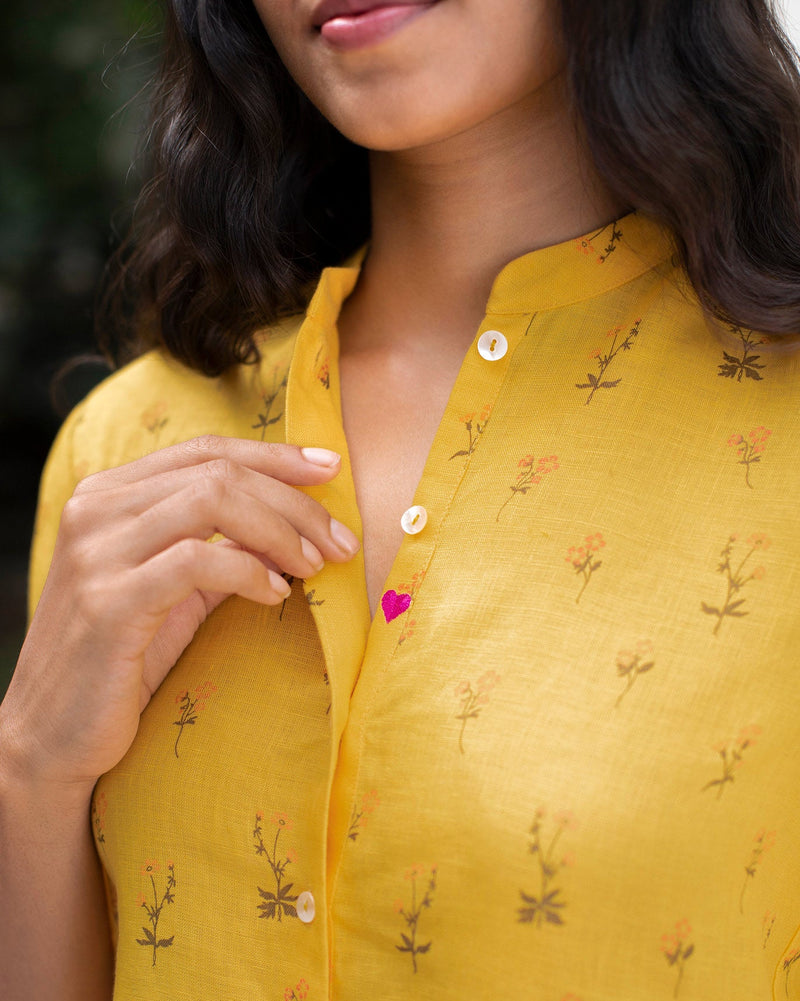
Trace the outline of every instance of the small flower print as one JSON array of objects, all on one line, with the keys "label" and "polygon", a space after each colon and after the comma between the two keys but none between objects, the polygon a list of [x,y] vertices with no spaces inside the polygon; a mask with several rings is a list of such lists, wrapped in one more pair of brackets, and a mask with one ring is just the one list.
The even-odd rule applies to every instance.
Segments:
[{"label": "small flower print", "polygon": [[717,788],[717,799],[721,798],[727,784],[735,782],[735,773],[742,767],[744,752],[755,744],[762,731],[761,727],[757,725],[750,725],[743,728],[734,740],[718,745],[715,749],[720,756],[722,764],[722,775],[708,782],[700,791],[705,791],[713,788]]},{"label": "small flower print", "polygon": [[762,920],[762,949],[765,949],[771,936],[772,932],[777,916],[774,911],[768,909],[764,914]]},{"label": "small flower print", "polygon": [[[599,264],[603,264],[615,250],[622,237],[622,231],[616,221],[590,235],[577,239],[575,243],[577,251],[587,256],[594,256]],[[603,241],[607,241],[601,252],[596,251],[593,241],[602,236]],[[610,236],[603,236],[609,228],[611,231]]]},{"label": "small flower print", "polygon": [[107,795],[103,792],[92,798],[92,822],[96,844],[101,845],[105,848],[105,816],[107,808]]},{"label": "small flower print", "polygon": [[325,350],[324,344],[319,347],[314,362],[314,371],[316,380],[326,389],[330,389],[330,360],[329,355]]},{"label": "small flower print", "polygon": [[352,811],[350,824],[347,837],[351,840],[356,841],[360,833],[367,824],[368,818],[381,803],[375,790],[371,790],[363,796],[359,804],[354,805]]},{"label": "small flower print", "polygon": [[398,642],[398,644],[411,638],[414,634],[417,623],[416,619],[406,620]]},{"label": "small flower print", "polygon": [[514,483],[510,484],[511,494],[502,505],[496,517],[496,521],[499,522],[500,516],[507,505],[515,496],[527,494],[531,487],[541,483],[543,476],[556,471],[559,467],[558,458],[554,455],[542,457],[537,460],[534,455],[529,454],[522,457],[517,464],[518,472]]},{"label": "small flower print", "polygon": [[606,245],[598,258],[599,263],[604,263],[615,250],[619,242],[622,238],[622,232],[616,221],[611,224],[611,234]]},{"label": "small flower print", "polygon": [[562,854],[557,851],[562,834],[577,827],[571,812],[556,813],[553,818],[554,831],[549,843],[545,843],[543,830],[546,813],[542,808],[536,812],[530,833],[529,853],[535,856],[540,876],[540,884],[538,895],[519,891],[524,906],[519,907],[517,921],[521,923],[532,923],[538,928],[545,924],[564,925],[563,908],[567,905],[561,898],[561,889],[553,885],[561,868],[574,866],[574,857],[572,853]]},{"label": "small flower print", "polygon": [[631,350],[640,332],[641,319],[636,319],[627,334],[623,336],[623,328],[619,327],[612,328],[606,337],[611,339],[610,347],[598,347],[590,353],[590,360],[596,360],[598,365],[598,374],[587,373],[587,383],[576,384],[576,388],[591,390],[585,402],[589,405],[597,389],[609,389],[617,387],[621,381],[621,377],[610,381],[604,378],[606,372],[618,354],[622,351],[627,351]]},{"label": "small flower print", "polygon": [[757,533],[750,536],[747,541],[748,551],[735,569],[731,560],[738,537],[732,534],[720,554],[720,560],[716,571],[726,577],[727,591],[722,607],[711,606],[701,601],[702,612],[716,617],[717,621],[713,630],[713,635],[717,635],[724,617],[740,618],[750,614],[741,608],[746,599],[735,597],[751,580],[762,580],[766,572],[762,565],[749,572],[745,572],[745,566],[755,553],[769,548],[770,540],[762,533]]},{"label": "small flower print", "polygon": [[179,727],[174,746],[175,758],[179,757],[178,746],[185,727],[195,725],[200,715],[205,708],[209,697],[218,691],[216,687],[211,681],[205,681],[190,694],[188,690],[184,690],[175,696],[175,702],[179,707],[179,718],[172,723]]},{"label": "small flower print", "polygon": [[151,406],[142,413],[141,418],[141,425],[153,436],[154,442],[154,447],[157,447],[161,431],[165,428],[169,421],[167,403],[163,401],[159,401]]},{"label": "small flower print", "polygon": [[597,554],[601,548],[605,547],[606,543],[601,533],[595,533],[585,537],[583,546],[574,546],[569,548],[566,560],[573,568],[577,574],[582,577],[583,583],[575,600],[579,602],[592,576],[602,565],[602,561],[597,558]]},{"label": "small flower print", "polygon": [[417,956],[428,953],[433,942],[417,943],[418,927],[422,912],[432,906],[437,880],[437,867],[417,864],[405,871],[405,879],[411,883],[411,902],[408,908],[402,899],[394,901],[394,911],[405,921],[406,931],[400,934],[402,944],[394,946],[400,953],[410,953],[414,973],[418,971]]},{"label": "small flower print", "polygon": [[263,442],[268,427],[275,424],[283,418],[283,410],[272,416],[272,409],[282,391],[286,387],[288,379],[288,368],[281,371],[281,367],[277,365],[273,367],[271,378],[271,388],[267,390],[261,390],[260,395],[263,402],[263,410],[257,414],[257,422],[251,426],[254,430],[261,429],[261,439]]},{"label": "small flower print", "polygon": [[149,860],[142,865],[141,872],[149,881],[152,894],[152,905],[145,893],[140,893],[137,899],[137,904],[146,911],[149,927],[142,927],[144,938],[136,938],[137,944],[152,949],[152,966],[156,965],[158,949],[171,947],[174,940],[174,935],[164,938],[158,938],[158,928],[164,907],[174,903],[176,883],[174,871],[174,864],[171,860],[166,863],[166,881],[163,894],[159,893],[156,882],[156,877],[160,872],[160,866],[155,860]]},{"label": "small flower print", "polygon": [[672,996],[677,999],[683,976],[685,964],[694,953],[694,946],[690,941],[692,930],[690,924],[685,918],[676,923],[674,932],[661,935],[661,950],[669,966],[677,967],[677,978]]},{"label": "small flower print", "polygon": [[737,326],[732,326],[731,330],[739,339],[741,343],[741,357],[732,355],[723,350],[724,362],[718,365],[718,377],[734,379],[738,382],[742,382],[742,376],[759,382],[764,377],[759,372],[767,367],[763,364],[759,364],[760,355],[751,353],[752,349],[757,346],[767,342],[763,339],[757,338],[752,331],[743,329]]},{"label": "small flower print", "polygon": [[[323,678],[325,686],[329,688],[330,686],[330,681],[329,676],[327,670],[323,670]],[[332,707],[332,703],[329,698],[328,704],[326,710],[326,715],[329,715]]]},{"label": "small flower print", "polygon": [[480,437],[485,430],[491,413],[492,406],[487,404],[478,415],[474,412],[460,416],[460,423],[463,423],[468,436],[468,444],[466,449],[458,450],[450,456],[451,460],[457,457],[470,456],[475,451]]},{"label": "small flower print", "polygon": [[308,591],[306,595],[306,599],[309,606],[313,607],[317,607],[322,605],[325,601],[325,599],[316,599],[316,588],[315,588]]},{"label": "small flower print", "polygon": [[577,829],[577,821],[572,811],[558,811],[553,818],[555,824],[560,830],[573,831]]},{"label": "small flower print", "polygon": [[787,998],[789,998],[789,980],[792,969],[800,958],[800,948],[794,948],[784,956],[782,963],[782,969],[785,974],[785,993]]},{"label": "small flower print", "polygon": [[[412,608],[418,592],[425,578],[425,571],[420,571],[413,574],[411,580],[410,584],[403,584],[400,588],[401,593],[399,597],[402,599],[404,594],[408,594],[408,602],[407,609]],[[414,633],[416,624],[416,620],[407,617],[404,621],[398,640],[398,646],[410,638]]]},{"label": "small flower print", "polygon": [[562,997],[561,1001],[584,1001],[579,996],[571,992]]},{"label": "small flower print", "polygon": [[739,905],[740,913],[744,914],[744,897],[749,881],[754,879],[762,858],[775,844],[776,832],[762,829],[756,834],[744,867],[745,871],[745,877],[740,896]]},{"label": "small flower print", "polygon": [[283,997],[284,1001],[305,1001],[308,995],[309,989],[309,983],[303,978],[293,987],[290,986],[285,989]]},{"label": "small flower print", "polygon": [[284,916],[297,918],[296,902],[299,896],[291,894],[293,883],[283,883],[287,868],[297,859],[296,853],[292,849],[279,851],[279,840],[282,834],[291,831],[294,822],[284,813],[273,813],[268,824],[276,829],[271,849],[265,844],[262,830],[263,812],[259,811],[256,815],[256,820],[253,832],[256,854],[265,857],[275,881],[275,891],[266,891],[260,887],[256,887],[263,902],[258,905],[259,918],[275,918],[280,922]]},{"label": "small flower print", "polygon": [[728,440],[727,445],[735,449],[738,464],[746,466],[745,481],[747,486],[752,489],[753,485],[750,480],[750,466],[760,462],[766,448],[767,441],[772,434],[771,430],[763,426],[759,426],[750,430],[747,437],[740,434],[734,434]]},{"label": "small flower print", "polygon": [[618,652],[616,660],[617,673],[619,677],[626,679],[626,686],[617,698],[615,706],[619,706],[625,696],[631,689],[639,676],[653,669],[655,662],[653,658],[653,644],[649,641],[640,641],[633,650],[622,650]]},{"label": "small flower print", "polygon": [[454,718],[461,721],[461,726],[459,736],[459,749],[463,755],[465,751],[463,741],[465,730],[468,720],[478,718],[482,708],[490,701],[490,694],[500,679],[496,672],[490,670],[484,673],[477,681],[474,686],[468,681],[460,682],[455,691],[456,698],[460,699],[461,703],[460,711]]}]

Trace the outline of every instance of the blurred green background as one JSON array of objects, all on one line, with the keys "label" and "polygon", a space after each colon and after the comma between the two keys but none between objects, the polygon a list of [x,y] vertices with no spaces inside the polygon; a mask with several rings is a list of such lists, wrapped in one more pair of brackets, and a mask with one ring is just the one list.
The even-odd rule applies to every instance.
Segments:
[{"label": "blurred green background", "polygon": [[142,90],[157,61],[159,10],[151,0],[38,0],[4,0],[0,8],[0,432],[0,501],[5,526],[0,550],[0,697],[5,690],[24,635],[26,568],[38,480],[50,443],[63,415],[108,371],[96,361],[80,365],[54,385],[55,376],[69,359],[95,352],[92,317],[96,286],[105,260],[125,228],[140,178],[131,166],[141,134],[146,95]]}]

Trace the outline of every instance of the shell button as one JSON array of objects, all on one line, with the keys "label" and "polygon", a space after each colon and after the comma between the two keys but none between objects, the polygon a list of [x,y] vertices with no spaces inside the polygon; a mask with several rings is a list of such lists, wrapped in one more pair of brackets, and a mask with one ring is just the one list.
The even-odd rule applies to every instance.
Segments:
[{"label": "shell button", "polygon": [[508,350],[508,342],[505,336],[501,332],[494,330],[488,330],[479,336],[477,343],[478,351],[482,358],[492,361],[498,360],[504,357]]},{"label": "shell button", "polygon": [[425,508],[419,505],[415,505],[406,510],[401,517],[401,526],[404,532],[409,535],[413,535],[417,534],[423,530],[427,522],[427,512]]},{"label": "shell button", "polygon": [[309,923],[313,921],[315,916],[315,901],[313,895],[310,891],[303,891],[298,895],[296,903],[297,917],[304,923]]}]

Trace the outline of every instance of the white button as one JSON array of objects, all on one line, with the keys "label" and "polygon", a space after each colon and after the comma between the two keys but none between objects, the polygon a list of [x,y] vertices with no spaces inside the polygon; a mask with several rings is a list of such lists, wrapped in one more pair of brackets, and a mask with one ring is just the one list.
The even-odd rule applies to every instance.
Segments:
[{"label": "white button", "polygon": [[421,506],[412,506],[404,512],[401,518],[401,527],[406,534],[413,535],[417,534],[423,530],[427,522],[427,512],[425,508]]},{"label": "white button", "polygon": [[486,330],[479,338],[477,344],[478,350],[481,356],[487,360],[498,360],[506,355],[508,348],[508,343],[506,338],[501,332],[494,330]]},{"label": "white button", "polygon": [[313,895],[310,891],[303,891],[298,896],[296,903],[297,916],[304,923],[308,923],[312,922],[315,916],[315,901]]}]

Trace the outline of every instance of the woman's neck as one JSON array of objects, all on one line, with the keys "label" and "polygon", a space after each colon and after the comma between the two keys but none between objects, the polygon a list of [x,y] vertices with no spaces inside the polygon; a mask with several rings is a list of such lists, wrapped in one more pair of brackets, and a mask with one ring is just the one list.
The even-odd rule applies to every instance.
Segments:
[{"label": "woman's neck", "polygon": [[[430,338],[430,332],[460,348],[466,348],[483,313],[493,279],[504,265],[521,254],[595,230],[625,211],[601,184],[579,139],[559,79],[546,88],[466,133],[408,152],[371,152],[372,239],[362,276],[342,315],[362,322],[344,323],[344,332],[359,340],[368,332],[373,349],[377,337],[395,338],[396,324],[363,323],[369,315],[404,317],[405,337]],[[351,341],[342,350],[367,348]]]}]

